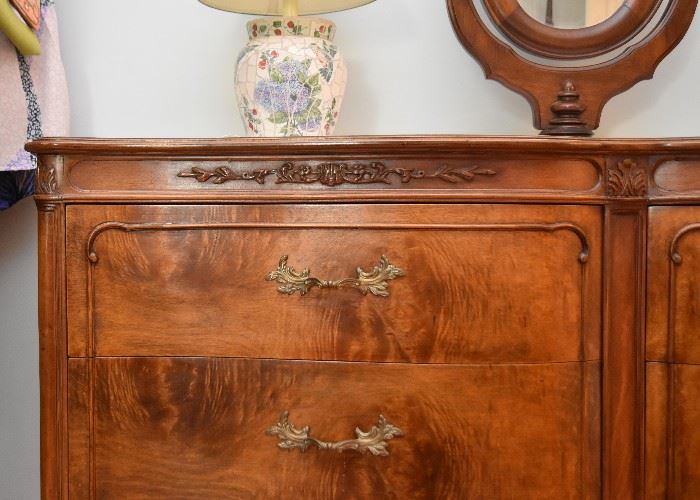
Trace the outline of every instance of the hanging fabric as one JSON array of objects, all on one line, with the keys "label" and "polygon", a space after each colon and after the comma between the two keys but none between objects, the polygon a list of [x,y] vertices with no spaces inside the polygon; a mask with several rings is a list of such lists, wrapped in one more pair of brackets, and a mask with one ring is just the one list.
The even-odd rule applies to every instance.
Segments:
[{"label": "hanging fabric", "polygon": [[68,94],[63,65],[60,53],[56,14],[53,0],[41,0],[41,23],[37,34],[41,47],[41,55],[24,57],[4,35],[0,33],[0,210],[7,208],[24,197],[33,194],[33,181],[36,158],[24,150],[25,142],[44,136],[68,136],[69,126]]}]

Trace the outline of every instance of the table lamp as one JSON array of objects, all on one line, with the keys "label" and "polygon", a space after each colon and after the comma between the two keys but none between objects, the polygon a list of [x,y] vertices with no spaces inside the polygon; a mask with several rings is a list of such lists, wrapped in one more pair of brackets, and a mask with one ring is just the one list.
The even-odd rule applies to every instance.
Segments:
[{"label": "table lamp", "polygon": [[226,11],[267,16],[247,22],[249,41],[238,57],[235,82],[239,108],[248,134],[254,136],[317,136],[330,135],[334,130],[342,102],[347,79],[347,68],[333,40],[335,33],[335,23],[319,17],[299,17],[344,10],[370,3],[375,0],[199,0],[205,5]]}]

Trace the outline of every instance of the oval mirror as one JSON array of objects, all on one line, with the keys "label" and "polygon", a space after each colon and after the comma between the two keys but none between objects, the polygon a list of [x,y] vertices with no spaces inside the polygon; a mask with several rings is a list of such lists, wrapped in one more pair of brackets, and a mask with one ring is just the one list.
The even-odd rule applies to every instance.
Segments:
[{"label": "oval mirror", "polygon": [[652,19],[664,0],[484,0],[483,4],[490,19],[501,32],[512,41],[514,45],[534,55],[554,59],[578,59],[598,56],[623,45],[640,32]]},{"label": "oval mirror", "polygon": [[456,34],[466,49],[480,62],[488,78],[494,79],[525,96],[533,107],[533,120],[535,127],[551,135],[590,135],[599,125],[603,106],[608,100],[642,80],[651,78],[656,67],[680,41],[692,22],[698,0],[447,0],[450,15]]},{"label": "oval mirror", "polygon": [[519,4],[528,15],[539,22],[546,25],[561,29],[573,29],[589,27],[602,23],[613,16],[623,4],[624,0],[518,0]]}]

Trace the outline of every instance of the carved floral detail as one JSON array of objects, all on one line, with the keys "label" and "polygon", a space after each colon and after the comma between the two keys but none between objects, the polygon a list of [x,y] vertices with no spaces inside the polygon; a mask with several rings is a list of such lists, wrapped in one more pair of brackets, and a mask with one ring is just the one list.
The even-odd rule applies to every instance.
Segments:
[{"label": "carved floral detail", "polygon": [[403,184],[416,179],[437,179],[448,183],[471,182],[478,176],[494,176],[496,172],[476,165],[465,167],[449,167],[445,165],[431,170],[420,169],[390,168],[380,162],[372,162],[367,164],[357,163],[350,164],[344,163],[327,162],[314,165],[287,162],[277,169],[261,169],[237,173],[225,165],[211,170],[193,166],[189,171],[179,172],[178,177],[193,178],[200,182],[211,182],[215,184],[221,184],[231,181],[253,181],[264,185],[267,178],[274,175],[276,184],[312,184],[317,183],[327,186],[336,186],[344,184],[391,184],[392,178],[397,176]]},{"label": "carved floral detail", "polygon": [[644,168],[638,166],[634,160],[630,159],[625,159],[617,164],[617,168],[611,168],[608,170],[607,185],[607,195],[615,197],[642,197],[647,195],[648,191],[648,184],[646,172]]},{"label": "carved floral detail", "polygon": [[279,422],[267,430],[268,435],[279,437],[278,447],[284,449],[299,449],[303,452],[313,445],[322,450],[329,450],[341,452],[347,450],[353,450],[362,453],[368,452],[375,456],[389,456],[387,441],[404,435],[402,430],[386,421],[384,416],[380,415],[377,425],[373,426],[367,433],[358,428],[355,429],[356,439],[334,442],[325,442],[310,436],[310,430],[308,426],[298,429],[289,422],[289,413],[285,411],[282,415]]}]

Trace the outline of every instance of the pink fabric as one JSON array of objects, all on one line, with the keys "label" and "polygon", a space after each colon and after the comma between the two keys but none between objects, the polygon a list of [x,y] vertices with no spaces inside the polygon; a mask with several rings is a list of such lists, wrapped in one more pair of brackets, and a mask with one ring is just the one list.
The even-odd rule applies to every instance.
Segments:
[{"label": "pink fabric", "polygon": [[63,136],[69,134],[69,114],[67,85],[60,52],[55,9],[52,1],[42,1],[42,25],[38,34],[42,51],[42,55],[25,58],[19,55],[14,47],[4,35],[0,32],[0,171],[28,170],[35,167],[35,159],[24,151],[24,144],[29,140],[43,136]]}]

